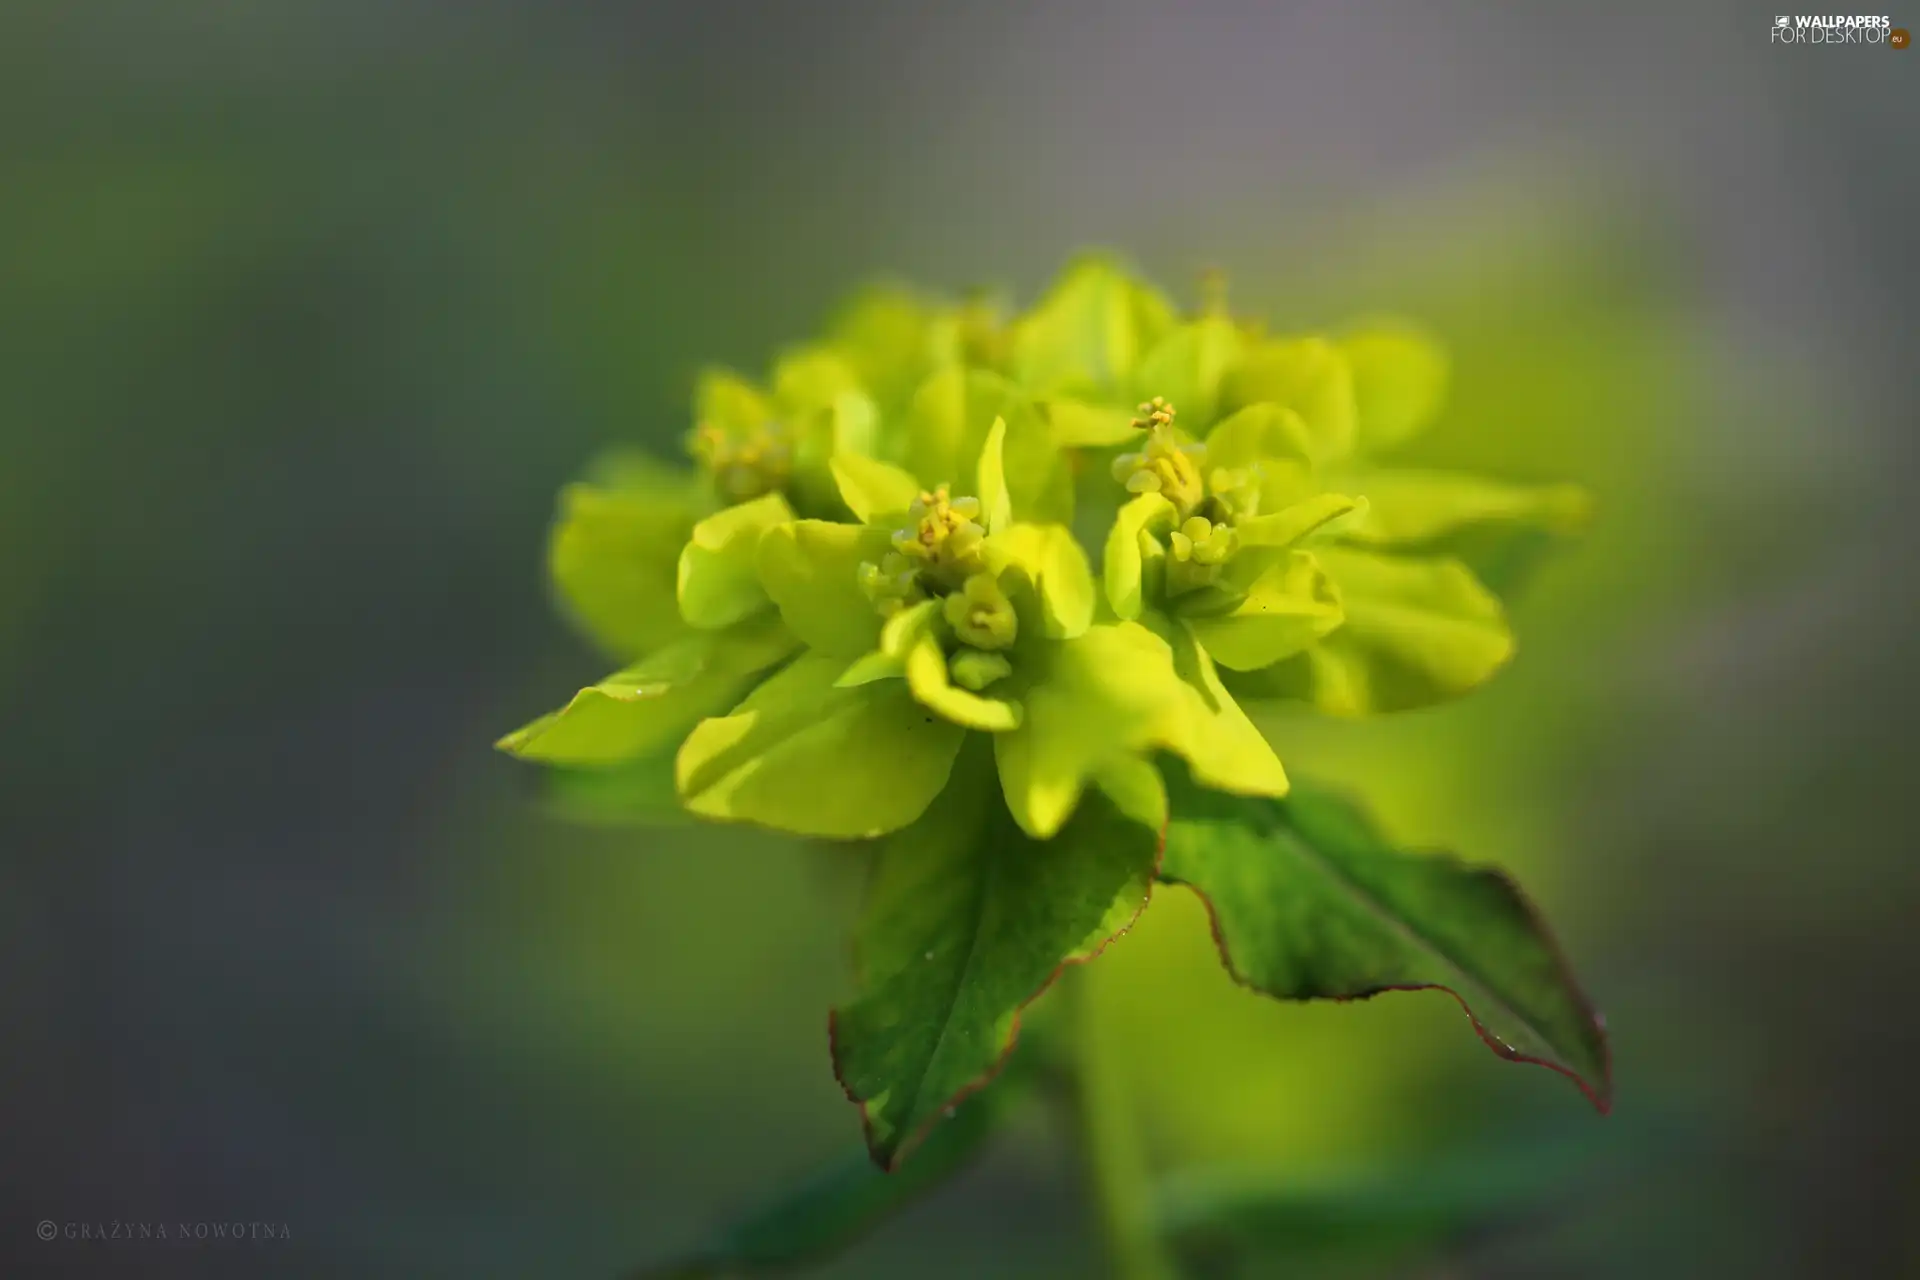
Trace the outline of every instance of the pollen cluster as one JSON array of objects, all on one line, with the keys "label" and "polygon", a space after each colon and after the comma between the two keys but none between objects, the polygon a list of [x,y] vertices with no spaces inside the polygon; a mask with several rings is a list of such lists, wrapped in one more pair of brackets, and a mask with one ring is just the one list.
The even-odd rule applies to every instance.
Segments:
[{"label": "pollen cluster", "polygon": [[858,569],[860,586],[882,616],[891,617],[923,601],[940,600],[939,617],[951,639],[948,670],[955,683],[976,693],[1010,673],[1012,667],[1002,652],[1012,647],[1019,633],[1016,611],[986,563],[983,550],[986,532],[980,521],[983,506],[976,497],[953,497],[947,484],[920,493],[907,512],[909,524],[891,534],[891,549],[877,562],[863,562]]},{"label": "pollen cluster", "polygon": [[1207,496],[1202,471],[1206,450],[1203,444],[1178,441],[1174,431],[1175,407],[1160,396],[1140,404],[1132,425],[1148,434],[1141,450],[1119,454],[1113,461],[1113,476],[1134,494],[1157,493],[1166,498],[1184,520],[1195,512]]},{"label": "pollen cluster", "polygon": [[893,548],[915,568],[919,579],[934,593],[957,588],[970,574],[982,567],[981,548],[986,532],[980,521],[982,509],[979,499],[971,497],[951,498],[949,486],[943,484],[932,491],[922,491],[907,512],[910,525],[892,534]]}]

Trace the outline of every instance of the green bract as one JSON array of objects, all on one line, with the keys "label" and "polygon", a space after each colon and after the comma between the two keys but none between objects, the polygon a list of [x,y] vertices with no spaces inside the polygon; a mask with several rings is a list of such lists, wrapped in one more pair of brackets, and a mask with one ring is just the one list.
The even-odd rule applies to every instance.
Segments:
[{"label": "green bract", "polygon": [[710,505],[698,477],[633,454],[616,454],[603,459],[586,482],[570,485],[562,494],[548,549],[549,574],[560,607],[589,639],[614,658],[628,660],[647,654],[676,638],[685,630],[674,601],[678,556],[699,516]]},{"label": "green bract", "polygon": [[[1603,1106],[1610,1087],[1604,1034],[1524,898],[1497,873],[1398,852],[1349,806],[1304,786],[1300,795],[1242,702],[1281,697],[1344,716],[1427,705],[1473,689],[1506,662],[1514,643],[1498,596],[1523,560],[1585,520],[1583,493],[1391,465],[1391,455],[1439,413],[1448,371],[1439,347],[1413,328],[1383,322],[1336,335],[1271,337],[1212,306],[1193,316],[1106,259],[1082,258],[1023,315],[981,301],[939,302],[891,285],[866,291],[833,318],[822,341],[779,358],[765,387],[719,369],[699,377],[685,468],[618,453],[562,493],[549,567],[562,608],[621,668],[498,742],[502,750],[547,767],[553,804],[589,821],[737,821],[869,849],[873,887],[856,929],[857,993],[832,1019],[834,1069],[862,1113],[871,1155],[888,1170],[1006,1062],[1025,1010],[1066,966],[1091,960],[1141,912],[1155,883],[1184,885],[1208,898],[1228,965],[1249,985],[1282,999],[1353,998],[1386,989],[1444,986],[1466,1003],[1490,1045],[1572,1075]],[[777,1266],[899,1203],[857,1176],[795,1201],[819,1222],[767,1219],[712,1252],[725,1264]],[[931,1144],[955,1163],[980,1134]]]}]

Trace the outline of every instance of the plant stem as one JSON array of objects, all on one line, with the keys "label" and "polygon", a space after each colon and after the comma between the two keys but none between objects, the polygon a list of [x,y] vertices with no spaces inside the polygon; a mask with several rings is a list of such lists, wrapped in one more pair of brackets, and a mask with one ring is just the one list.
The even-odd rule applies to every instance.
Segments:
[{"label": "plant stem", "polygon": [[1177,1280],[1178,1272],[1157,1234],[1150,1176],[1119,1062],[1101,1039],[1096,1003],[1086,969],[1064,975],[1065,994],[1072,1007],[1074,1091],[1081,1142],[1113,1277],[1117,1280]]}]

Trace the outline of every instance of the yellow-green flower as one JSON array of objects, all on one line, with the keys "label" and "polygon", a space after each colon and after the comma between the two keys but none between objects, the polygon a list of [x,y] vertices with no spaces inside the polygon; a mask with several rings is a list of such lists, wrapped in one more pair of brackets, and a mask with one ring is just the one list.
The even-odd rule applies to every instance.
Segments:
[{"label": "yellow-green flower", "polygon": [[771,493],[783,494],[801,511],[824,515],[836,513],[837,503],[826,462],[836,451],[867,452],[873,449],[879,411],[852,362],[827,347],[803,348],[776,361],[770,386],[763,388],[725,369],[709,369],[701,375],[695,398],[695,424],[687,438],[688,449],[709,484],[714,500],[722,504],[743,502]]},{"label": "yellow-green flower", "polygon": [[[1228,675],[1226,684],[1249,697],[1301,699],[1334,714],[1355,715],[1422,706],[1466,693],[1491,677],[1511,656],[1514,642],[1500,601],[1479,574],[1499,576],[1528,548],[1581,527],[1588,509],[1585,494],[1570,485],[1525,486],[1474,476],[1378,465],[1433,420],[1444,397],[1448,363],[1438,347],[1411,326],[1379,322],[1338,335],[1268,336],[1217,306],[1184,320],[1161,295],[1108,260],[1090,257],[1074,265],[1010,331],[1007,373],[1039,408],[1057,448],[1089,450],[1120,467],[1126,490],[1089,488],[1094,467],[1081,467],[1076,526],[1086,537],[1107,526],[1109,494],[1159,494],[1179,515],[1174,528],[1157,532],[1172,550],[1175,583],[1227,555],[1227,542],[1185,545],[1203,526],[1183,527],[1198,513],[1209,537],[1220,520],[1196,509],[1202,477],[1190,454],[1195,440],[1207,439],[1214,470],[1261,466],[1268,489],[1285,473],[1292,503],[1314,495],[1343,495],[1359,502],[1352,514],[1316,536],[1315,557],[1346,620],[1290,658]],[[1212,434],[1229,420],[1265,407],[1255,447],[1231,462]],[[1179,426],[1164,440],[1140,441],[1135,419],[1157,402],[1176,406]],[[1205,496],[1232,505],[1233,476]],[[1141,504],[1128,519],[1138,527],[1153,504]]]},{"label": "yellow-green flower", "polygon": [[1349,496],[1314,493],[1302,462],[1286,455],[1297,428],[1286,411],[1263,406],[1236,413],[1213,430],[1204,442],[1191,440],[1177,426],[1178,407],[1162,397],[1138,405],[1139,448],[1114,458],[1113,479],[1134,495],[1116,515],[1104,548],[1103,574],[1108,604],[1117,618],[1137,619],[1171,643],[1179,672],[1206,711],[1206,732],[1213,741],[1244,744],[1238,757],[1250,760],[1261,738],[1223,683],[1220,671],[1255,672],[1295,656],[1342,625],[1342,607],[1315,556],[1300,544],[1362,506]]},{"label": "yellow-green flower", "polygon": [[753,561],[761,532],[802,512],[844,513],[826,466],[834,449],[872,447],[876,409],[849,362],[823,348],[805,348],[777,360],[769,389],[722,369],[707,370],[699,379],[687,444],[697,469],[679,470],[627,452],[602,461],[589,481],[565,489],[550,544],[549,571],[562,606],[589,637],[626,665],[551,713],[500,739],[501,750],[556,765],[601,767],[670,755],[695,722],[732,704],[796,647],[759,584]]},{"label": "yellow-green flower", "polygon": [[[1499,600],[1475,572],[1511,560],[1515,546],[1577,526],[1586,508],[1579,491],[1377,465],[1436,414],[1447,366],[1435,345],[1405,326],[1376,325],[1337,336],[1269,337],[1215,308],[1185,319],[1159,294],[1106,260],[1073,264],[1031,311],[1006,322],[986,303],[932,304],[899,290],[872,290],[834,323],[827,342],[782,357],[765,389],[719,369],[701,376],[689,440],[694,472],[621,455],[566,492],[550,548],[553,582],[567,612],[624,667],[500,742],[511,753],[565,767],[668,770],[688,811],[830,837],[868,837],[910,824],[944,786],[964,736],[989,734],[1009,811],[1034,836],[1056,832],[1091,784],[1143,815],[1159,806],[1153,751],[1182,754],[1203,786],[1254,795],[1285,792],[1286,774],[1235,699],[1294,698],[1342,715],[1424,705],[1474,688],[1508,659],[1513,643]],[[1099,548],[1101,593],[1083,546]]]},{"label": "yellow-green flower", "polygon": [[762,388],[724,369],[708,369],[699,377],[686,444],[695,468],[676,467],[631,450],[616,451],[597,463],[586,479],[563,490],[549,542],[548,570],[560,607],[589,639],[619,661],[637,660],[682,637],[688,628],[677,601],[682,553],[697,523],[731,506],[776,493],[806,514],[843,514],[825,462],[836,449],[870,450],[876,431],[875,409],[850,362],[824,347],[798,349],[775,363],[771,388]]},{"label": "yellow-green flower", "polygon": [[1432,421],[1443,402],[1448,371],[1445,353],[1417,329],[1398,323],[1375,323],[1332,338],[1280,338],[1255,341],[1223,381],[1223,406],[1268,406],[1292,410],[1300,455],[1318,487],[1364,499],[1364,507],[1327,529],[1316,552],[1345,609],[1345,624],[1288,661],[1227,682],[1245,695],[1299,698],[1333,714],[1355,715],[1422,706],[1467,692],[1494,675],[1511,656],[1515,643],[1500,600],[1478,574],[1500,571],[1528,547],[1578,530],[1589,515],[1585,492],[1571,485],[1522,485],[1466,474],[1380,464]]},{"label": "yellow-green flower", "polygon": [[[1035,838],[1048,838],[1068,820],[1087,785],[1099,785],[1132,813],[1163,812],[1159,781],[1147,757],[1158,748],[1182,754],[1204,775],[1233,774],[1236,761],[1220,768],[1194,693],[1180,678],[1172,645],[1149,628],[1128,620],[1095,621],[1095,588],[1086,557],[1064,526],[1016,522],[1004,468],[1005,422],[994,423],[978,461],[975,496],[954,497],[946,484],[929,489],[899,467],[856,456],[834,459],[842,499],[863,521],[859,526],[800,519],[769,529],[759,545],[760,579],[804,651],[732,712],[699,724],[679,752],[677,772],[682,798],[693,813],[827,837],[867,837],[906,827],[942,792],[967,733],[991,734],[1002,793],[1015,820]],[[1284,792],[1285,776],[1260,742],[1266,770],[1242,770],[1241,789]]]}]

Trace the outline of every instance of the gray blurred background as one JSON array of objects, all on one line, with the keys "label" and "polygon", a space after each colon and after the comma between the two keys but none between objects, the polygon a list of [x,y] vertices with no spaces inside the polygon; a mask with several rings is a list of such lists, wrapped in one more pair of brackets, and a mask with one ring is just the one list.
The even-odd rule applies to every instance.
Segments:
[{"label": "gray blurred background", "polygon": [[[1227,269],[1236,306],[1307,324],[1388,308],[1427,319],[1455,341],[1459,394],[1427,457],[1591,484],[1604,518],[1519,611],[1522,661],[1471,703],[1376,726],[1280,725],[1292,769],[1364,786],[1398,834],[1511,865],[1535,890],[1613,1025],[1621,1086],[1616,1116],[1597,1121],[1562,1082],[1494,1061],[1441,996],[1297,1010],[1262,1003],[1219,978],[1190,902],[1172,900],[1104,963],[1158,1156],[1174,1167],[1255,1158],[1310,1172],[1386,1167],[1474,1136],[1562,1132],[1609,1145],[1611,1164],[1547,1220],[1476,1250],[1446,1274],[1674,1277],[1920,1275],[1911,940],[1920,911],[1914,816],[1914,358],[1920,351],[1920,53],[1775,46],[1753,6],[1392,4],[235,4],[12,4],[0,14],[0,1012],[0,1273],[22,1276],[610,1276],[689,1243],[731,1208],[858,1141],[825,1059],[824,1009],[842,990],[847,877],[769,836],[576,831],[541,815],[492,739],[603,673],[548,609],[540,558],[554,491],[609,442],[678,447],[695,369],[713,359],[753,371],[872,275],[1033,292],[1074,248],[1118,248],[1188,299],[1201,268]],[[1090,1274],[1095,1262],[1059,1136],[1036,1118],[966,1177],[824,1272],[847,1277]],[[177,1247],[35,1239],[37,1222],[252,1220],[286,1225],[290,1241]]]}]

